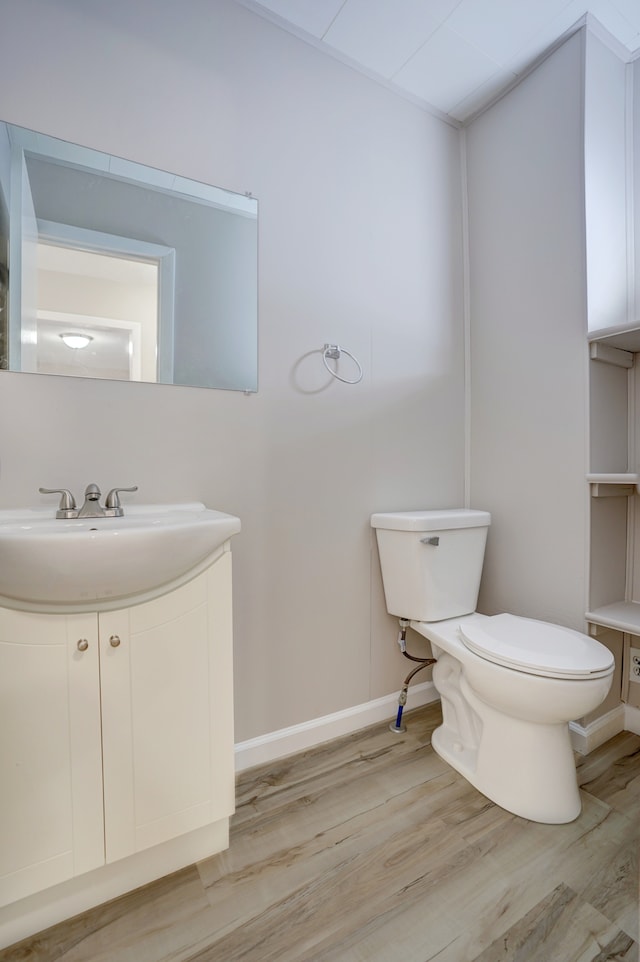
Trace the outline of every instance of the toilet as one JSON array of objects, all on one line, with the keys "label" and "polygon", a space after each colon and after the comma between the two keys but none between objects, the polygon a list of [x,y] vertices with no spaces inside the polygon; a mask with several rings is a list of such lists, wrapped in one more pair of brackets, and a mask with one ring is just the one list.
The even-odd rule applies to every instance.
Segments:
[{"label": "toilet", "polygon": [[440,756],[488,798],[510,812],[536,822],[561,824],[575,820],[581,809],[568,723],[594,710],[607,697],[614,670],[614,658],[606,647],[583,633],[555,625],[509,614],[486,616],[475,612],[490,518],[489,512],[463,509],[375,513],[370,522],[376,531],[387,610],[430,641],[434,658],[433,683],[441,698],[443,722],[432,734],[432,746]]}]

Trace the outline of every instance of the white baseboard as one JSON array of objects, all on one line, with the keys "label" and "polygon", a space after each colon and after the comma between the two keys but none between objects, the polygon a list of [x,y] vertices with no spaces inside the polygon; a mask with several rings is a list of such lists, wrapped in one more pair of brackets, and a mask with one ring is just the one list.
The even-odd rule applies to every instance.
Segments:
[{"label": "white baseboard", "polygon": [[572,748],[581,754],[588,754],[612,737],[623,731],[628,731],[635,734],[640,735],[640,708],[621,703],[606,714],[596,719],[587,726],[581,726],[576,721],[569,724]]},{"label": "white baseboard", "polygon": [[[586,755],[623,730],[627,730],[626,717],[627,706],[621,704],[585,726],[570,721],[569,725],[572,748],[580,754]],[[639,717],[640,711],[635,709]]]},{"label": "white baseboard", "polygon": [[624,704],[624,730],[640,735],[640,708]]},{"label": "white baseboard", "polygon": [[[385,720],[393,721],[397,715],[398,697],[395,693],[328,715],[235,744],[235,759],[236,773],[316,746],[330,740]],[[622,704],[584,727],[573,721],[569,724],[572,747],[581,754],[587,754],[620,732],[625,730],[640,735],[640,708]],[[438,700],[439,696],[432,682],[425,682],[409,689],[406,710],[423,706]]]},{"label": "white baseboard", "polygon": [[[248,740],[235,744],[236,773],[318,745],[332,739],[385,720],[393,721],[396,717],[398,705],[398,694],[390,694],[369,702]],[[439,696],[432,682],[426,682],[409,688],[406,711],[439,700]]]}]

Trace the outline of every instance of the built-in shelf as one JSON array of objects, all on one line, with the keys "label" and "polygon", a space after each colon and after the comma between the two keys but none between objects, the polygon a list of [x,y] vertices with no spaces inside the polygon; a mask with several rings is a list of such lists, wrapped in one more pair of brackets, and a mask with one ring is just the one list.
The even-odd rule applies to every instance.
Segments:
[{"label": "built-in shelf", "polygon": [[628,327],[614,327],[606,329],[595,330],[589,333],[588,337],[589,343],[598,343],[610,346],[619,350],[635,353],[640,352],[640,322],[636,322]]},{"label": "built-in shelf", "polygon": [[626,473],[592,473],[587,475],[587,480],[591,486],[591,493],[593,497],[631,496],[635,494],[638,489],[637,487],[640,480],[640,474],[628,472]]},{"label": "built-in shelf", "polygon": [[621,601],[594,609],[586,613],[585,618],[589,623],[615,629],[632,634],[640,636],[640,603]]},{"label": "built-in shelf", "polygon": [[587,481],[592,483],[611,484],[637,484],[640,480],[640,474],[631,472],[622,472],[618,473],[590,473],[586,475]]}]

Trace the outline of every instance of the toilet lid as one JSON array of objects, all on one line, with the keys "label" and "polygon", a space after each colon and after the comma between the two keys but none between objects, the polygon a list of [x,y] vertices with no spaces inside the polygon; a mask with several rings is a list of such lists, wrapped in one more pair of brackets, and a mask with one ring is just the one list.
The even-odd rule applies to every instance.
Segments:
[{"label": "toilet lid", "polygon": [[613,655],[604,645],[580,632],[543,622],[506,614],[501,614],[477,621],[461,622],[459,628],[461,638],[466,647],[481,657],[492,662],[528,673],[560,678],[591,678],[605,676],[611,673],[614,662]]}]

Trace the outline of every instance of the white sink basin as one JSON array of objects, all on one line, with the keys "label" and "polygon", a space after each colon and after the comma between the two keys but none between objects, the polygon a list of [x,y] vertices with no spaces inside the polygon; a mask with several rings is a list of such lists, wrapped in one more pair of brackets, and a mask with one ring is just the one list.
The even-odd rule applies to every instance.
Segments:
[{"label": "white sink basin", "polygon": [[242,528],[237,517],[206,508],[202,503],[126,506],[124,517],[56,520],[53,508],[0,510],[0,605],[39,611],[104,609],[159,595],[188,580],[206,567],[215,551]]}]

